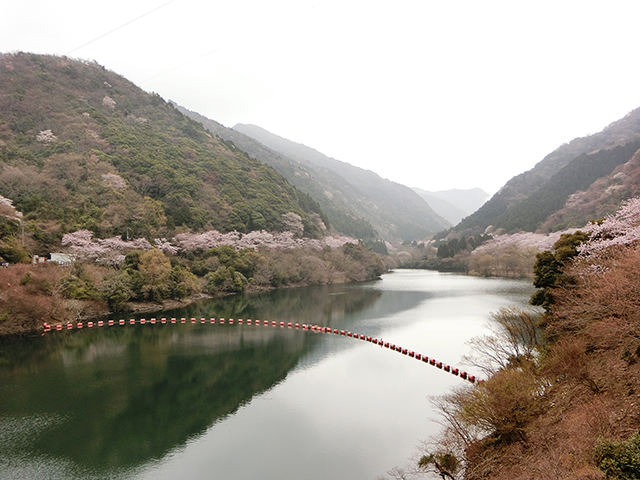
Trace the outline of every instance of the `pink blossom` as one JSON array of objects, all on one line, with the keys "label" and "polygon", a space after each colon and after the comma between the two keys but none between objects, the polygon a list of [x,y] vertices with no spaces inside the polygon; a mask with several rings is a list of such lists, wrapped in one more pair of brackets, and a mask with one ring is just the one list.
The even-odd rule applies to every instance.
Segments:
[{"label": "pink blossom", "polygon": [[635,197],[623,203],[620,208],[615,214],[607,216],[600,222],[591,223],[582,229],[591,235],[589,239],[577,248],[581,258],[605,256],[610,249],[639,245],[640,241],[640,197]]}]

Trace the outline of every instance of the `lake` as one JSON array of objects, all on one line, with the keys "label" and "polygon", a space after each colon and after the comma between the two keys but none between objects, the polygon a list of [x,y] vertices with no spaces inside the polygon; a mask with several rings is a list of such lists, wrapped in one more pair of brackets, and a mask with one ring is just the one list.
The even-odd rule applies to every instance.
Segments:
[{"label": "lake", "polygon": [[[428,399],[468,382],[413,358],[361,340],[285,327],[241,324],[200,324],[200,318],[254,319],[326,326],[376,337],[465,370],[461,362],[470,338],[485,333],[490,313],[507,306],[526,306],[533,289],[529,281],[472,277],[421,270],[398,270],[372,282],[282,290],[210,300],[175,311],[123,317],[127,324],[50,332],[40,337],[6,340],[0,344],[0,479],[255,479],[370,480],[408,462],[420,443],[440,429]],[[177,324],[160,324],[160,317],[178,317]],[[129,325],[130,319],[147,318],[146,324]]]}]

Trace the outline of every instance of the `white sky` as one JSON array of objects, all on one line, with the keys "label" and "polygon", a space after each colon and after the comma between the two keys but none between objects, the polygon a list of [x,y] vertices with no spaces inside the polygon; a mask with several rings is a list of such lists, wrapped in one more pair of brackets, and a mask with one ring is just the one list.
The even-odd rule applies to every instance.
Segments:
[{"label": "white sky", "polygon": [[186,0],[111,0],[105,3],[82,0],[0,0],[0,52],[27,51],[94,60],[144,88],[230,127],[238,123],[253,123],[284,137],[403,184],[431,190],[480,187],[492,194],[512,177],[527,170],[562,143],[598,131],[640,105],[638,20],[640,13],[639,1],[451,1],[401,0],[382,2],[371,0],[246,0],[208,1]]}]

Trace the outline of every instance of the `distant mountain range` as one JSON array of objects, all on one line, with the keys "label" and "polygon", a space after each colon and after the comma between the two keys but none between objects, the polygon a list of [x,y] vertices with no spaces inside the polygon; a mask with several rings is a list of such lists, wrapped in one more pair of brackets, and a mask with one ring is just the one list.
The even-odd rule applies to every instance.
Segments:
[{"label": "distant mountain range", "polygon": [[634,110],[621,119],[612,123],[600,132],[589,136],[577,138],[561,146],[549,154],[532,169],[511,179],[488,201],[474,213],[461,221],[452,231],[458,235],[463,233],[537,231],[548,232],[581,227],[591,220],[615,212],[623,201],[640,194],[640,108]]},{"label": "distant mountain range", "polygon": [[326,156],[311,148],[277,136],[257,126],[238,124],[232,130],[212,120],[178,106],[181,111],[224,140],[231,142],[250,156],[271,166],[286,178],[294,186],[316,200],[334,228],[344,234],[365,239],[381,238],[389,241],[422,239],[453,225],[434,211],[418,194],[407,187],[380,177],[375,173]]},{"label": "distant mountain range", "polygon": [[[31,252],[46,251],[67,232],[87,228],[98,237],[110,236],[163,238],[184,230],[201,231],[212,228],[222,231],[283,230],[283,215],[293,213],[302,220],[305,235],[319,238],[326,228],[361,239],[399,241],[487,232],[554,231],[581,225],[615,211],[624,200],[640,194],[640,108],[596,134],[572,140],[556,149],[529,171],[516,176],[485,203],[486,193],[479,189],[432,192],[411,189],[254,126],[240,124],[231,129],[138,88],[128,80],[94,63],[22,52],[0,55],[0,196],[21,213]],[[0,215],[0,250],[10,243],[18,250],[15,220]]]},{"label": "distant mountain range", "polygon": [[465,190],[459,189],[455,189],[440,191],[428,191],[418,188],[411,188],[418,193],[436,212],[447,220],[453,225],[457,225],[461,220],[477,210],[490,198],[490,195],[480,188],[469,189]]}]

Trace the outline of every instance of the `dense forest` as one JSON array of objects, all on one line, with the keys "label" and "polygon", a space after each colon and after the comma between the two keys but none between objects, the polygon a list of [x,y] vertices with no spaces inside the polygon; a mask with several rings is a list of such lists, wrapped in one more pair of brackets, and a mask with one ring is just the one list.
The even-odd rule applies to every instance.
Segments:
[{"label": "dense forest", "polygon": [[614,213],[624,201],[638,194],[638,183],[629,181],[628,177],[637,178],[633,157],[639,147],[640,133],[640,109],[636,109],[596,134],[575,139],[561,146],[547,156],[532,169],[511,179],[486,203],[477,211],[463,220],[450,231],[440,233],[439,237],[446,237],[452,230],[456,235],[484,233],[488,228],[491,232],[512,233],[522,230],[548,232],[581,226],[592,218]]},{"label": "dense forest", "polygon": [[284,231],[281,215],[292,212],[300,216],[305,226],[305,237],[320,238],[327,219],[315,201],[292,186],[270,167],[250,158],[230,143],[213,136],[157,95],[146,93],[122,77],[96,64],[70,60],[66,58],[20,53],[3,56],[0,65],[0,167],[0,194],[12,200],[15,208],[23,213],[26,233],[36,242],[35,253],[43,253],[65,233],[88,228],[100,237],[119,235],[129,238],[147,236],[170,237],[181,229],[249,232],[255,230]]},{"label": "dense forest", "polygon": [[[95,63],[21,52],[0,56],[0,259],[15,266],[0,269],[0,333],[26,332],[42,327],[42,321],[63,322],[131,308],[131,302],[151,302],[159,309],[167,299],[180,301],[200,295],[214,295],[285,286],[343,282],[376,278],[386,269],[377,254],[356,239],[337,236],[319,203],[293,186],[271,167],[250,157],[231,142],[216,137],[155,94],[145,92],[127,80]],[[44,262],[54,251],[68,254],[54,257],[67,268]],[[373,237],[367,243],[379,246]]]}]

